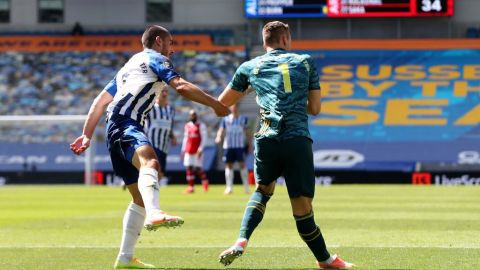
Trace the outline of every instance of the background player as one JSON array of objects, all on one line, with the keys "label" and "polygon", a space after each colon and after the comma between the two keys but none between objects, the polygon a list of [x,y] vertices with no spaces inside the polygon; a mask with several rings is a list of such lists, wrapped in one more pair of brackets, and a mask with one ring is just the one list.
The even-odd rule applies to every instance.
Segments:
[{"label": "background player", "polygon": [[264,49],[267,53],[244,63],[238,68],[231,81],[218,99],[227,106],[234,104],[243,96],[245,91],[250,85],[256,92],[261,115],[261,127],[255,135],[255,178],[257,182],[257,188],[247,204],[240,229],[239,237],[234,245],[220,254],[219,261],[228,266],[237,257],[242,255],[253,232],[262,219],[268,202],[274,191],[276,178],[284,175],[298,232],[317,259],[317,265],[321,268],[349,268],[353,266],[328,252],[321,232],[314,220],[312,204],[315,189],[312,142],[308,127],[308,114],[317,115],[320,111],[320,91],[319,76],[311,56],[286,52],[291,46],[291,38],[288,24],[276,21],[265,24],[262,32]]},{"label": "background player", "polygon": [[224,156],[223,159],[225,163],[225,174],[226,186],[224,194],[230,194],[233,192],[234,172],[234,163],[238,162],[240,170],[240,174],[245,193],[249,193],[248,178],[248,169],[247,169],[244,161],[246,153],[251,152],[251,137],[247,127],[248,120],[246,116],[240,114],[239,109],[237,104],[230,106],[231,114],[223,118],[220,124],[215,141],[219,145],[225,135],[223,143]]},{"label": "background player", "polygon": [[184,160],[184,165],[186,168],[186,180],[188,185],[184,193],[189,194],[194,192],[194,188],[195,176],[200,177],[204,192],[208,191],[209,182],[203,168],[203,152],[207,136],[207,132],[205,124],[199,120],[195,111],[191,110],[189,113],[189,120],[184,127],[184,138],[183,138],[181,154]]},{"label": "background player", "polygon": [[173,126],[175,114],[175,108],[168,103],[168,86],[164,85],[161,89],[160,94],[156,100],[156,102],[152,109],[145,119],[145,131],[154,149],[160,163],[161,170],[159,173],[160,184],[168,182],[165,176],[166,170],[166,161],[170,143],[173,147],[178,143],[173,132]]},{"label": "background player", "polygon": [[116,76],[94,100],[87,115],[82,134],[69,146],[75,154],[80,154],[88,148],[95,129],[107,106],[107,143],[115,173],[122,177],[132,197],[133,201],[129,205],[124,216],[122,240],[119,253],[114,268],[154,268],[154,266],[143,262],[133,257],[134,249],[143,225],[149,230],[154,230],[161,226],[170,227],[180,226],[184,222],[180,217],[168,215],[160,209],[159,204],[158,172],[160,168],[156,155],[145,134],[142,125],[145,117],[153,105],[155,98],[163,84],[167,83],[174,88],[183,96],[213,108],[217,115],[224,116],[230,113],[226,107],[191,83],[181,78],[175,71],[169,58],[173,52],[172,44],[173,40],[168,30],[160,26],[150,26],[145,31],[141,38],[144,50],[134,55],[119,71]]}]

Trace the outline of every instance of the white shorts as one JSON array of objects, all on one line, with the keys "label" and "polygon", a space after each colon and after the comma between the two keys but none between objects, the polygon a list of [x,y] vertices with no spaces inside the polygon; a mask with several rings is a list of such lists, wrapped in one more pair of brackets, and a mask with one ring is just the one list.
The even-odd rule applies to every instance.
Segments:
[{"label": "white shorts", "polygon": [[196,154],[191,154],[185,153],[184,158],[184,166],[187,167],[191,166],[192,167],[198,167],[202,168],[203,166],[203,153],[200,157]]}]

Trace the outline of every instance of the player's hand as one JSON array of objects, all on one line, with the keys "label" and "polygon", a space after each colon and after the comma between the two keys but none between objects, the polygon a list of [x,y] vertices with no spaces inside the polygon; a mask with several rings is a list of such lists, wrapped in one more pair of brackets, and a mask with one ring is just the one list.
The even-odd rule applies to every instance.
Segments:
[{"label": "player's hand", "polygon": [[197,154],[198,157],[201,158],[203,154],[203,149],[198,149]]},{"label": "player's hand", "polygon": [[215,139],[215,143],[218,144],[222,143],[221,142],[221,138],[217,136]]},{"label": "player's hand", "polygon": [[177,144],[177,140],[175,136],[174,135],[171,139],[171,144],[172,146],[176,146]]},{"label": "player's hand", "polygon": [[82,135],[75,139],[73,143],[70,144],[70,148],[73,153],[77,155],[79,155],[82,153],[89,147],[90,143],[90,137],[89,139],[86,135]]},{"label": "player's hand", "polygon": [[221,117],[229,115],[231,113],[230,109],[221,103],[222,102],[216,101],[212,107],[212,108],[217,116]]},{"label": "player's hand", "polygon": [[184,160],[185,154],[185,153],[183,150],[180,155],[182,160]]}]

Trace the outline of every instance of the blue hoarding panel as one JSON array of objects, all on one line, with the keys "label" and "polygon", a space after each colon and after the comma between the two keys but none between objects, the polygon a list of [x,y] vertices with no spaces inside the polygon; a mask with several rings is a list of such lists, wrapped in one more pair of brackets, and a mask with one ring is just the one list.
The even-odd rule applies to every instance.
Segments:
[{"label": "blue hoarding panel", "polygon": [[[7,143],[0,143],[0,171],[30,171],[34,170],[41,171],[82,171],[84,168],[85,153],[79,156],[74,155],[70,150],[68,144],[55,143],[45,144],[17,144],[13,147]],[[109,153],[104,143],[99,143],[95,145],[95,169],[100,170],[111,171],[112,169]],[[178,171],[184,170],[183,161],[180,156],[181,146],[171,147],[169,156],[167,158],[167,170]],[[204,151],[204,168],[207,170],[215,166],[216,152],[214,147],[207,147]]]}]

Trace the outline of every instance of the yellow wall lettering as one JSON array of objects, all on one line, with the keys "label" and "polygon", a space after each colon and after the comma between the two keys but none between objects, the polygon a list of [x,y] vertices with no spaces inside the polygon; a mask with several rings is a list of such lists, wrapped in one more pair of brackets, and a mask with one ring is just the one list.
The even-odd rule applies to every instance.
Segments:
[{"label": "yellow wall lettering", "polygon": [[[431,99],[427,100],[405,99],[392,99],[388,100],[385,112],[385,116],[384,125],[396,125],[400,126],[411,125],[423,125],[427,126],[436,125],[447,125],[447,118],[439,117],[434,118],[433,116],[441,116],[443,112],[441,108],[426,108],[424,107],[440,106],[448,106],[448,99],[441,99],[435,100]],[[425,119],[424,116],[431,116]],[[424,108],[413,108],[415,107],[422,107]]]},{"label": "yellow wall lettering", "polygon": [[465,65],[464,68],[464,79],[467,80],[480,80],[480,65]]},{"label": "yellow wall lettering", "polygon": [[454,65],[440,65],[436,66],[433,66],[428,69],[431,74],[429,77],[430,80],[448,80],[459,79],[460,77],[460,73],[458,70],[458,66]]},{"label": "yellow wall lettering", "polygon": [[354,93],[354,84],[349,82],[321,82],[321,92],[323,97],[348,97],[353,95]]},{"label": "yellow wall lettering", "polygon": [[[346,126],[367,125],[375,122],[379,119],[379,115],[376,111],[362,109],[358,108],[347,108],[350,107],[360,107],[367,108],[375,105],[379,102],[373,100],[357,99],[349,99],[345,100],[338,100],[326,101],[322,103],[322,110],[321,117],[312,122],[317,125],[334,126]],[[342,118],[338,116],[346,116],[349,118]],[[331,117],[336,116],[338,117]]]},{"label": "yellow wall lettering", "polygon": [[465,97],[470,92],[480,92],[480,86],[469,86],[468,82],[466,81],[457,81],[455,82],[454,83],[454,96],[459,97]]},{"label": "yellow wall lettering", "polygon": [[368,97],[381,97],[382,93],[386,90],[387,90],[396,85],[396,82],[392,81],[384,81],[378,84],[379,85],[374,85],[373,83],[366,81],[358,81],[357,84],[364,89],[367,93]]},{"label": "yellow wall lettering", "polygon": [[389,65],[380,65],[378,72],[375,72],[378,74],[370,74],[371,72],[371,66],[367,65],[359,65],[357,68],[357,77],[358,79],[371,80],[378,80],[387,79],[391,76],[392,72],[392,67]]},{"label": "yellow wall lettering", "polygon": [[423,79],[427,76],[424,70],[424,66],[418,65],[405,65],[403,66],[399,66],[395,68],[395,73],[398,75],[395,75],[395,79],[398,80],[418,80]]},{"label": "yellow wall lettering", "polygon": [[439,82],[431,81],[414,81],[410,83],[413,86],[418,86],[422,88],[422,96],[427,97],[431,97],[436,96],[438,86],[448,86],[451,84],[447,81],[437,81]]},{"label": "yellow wall lettering", "polygon": [[326,66],[322,68],[322,76],[321,74],[320,79],[321,81],[328,80],[345,80],[352,79],[354,76],[352,70],[352,66],[348,65],[332,65],[330,66]]},{"label": "yellow wall lettering", "polygon": [[460,118],[453,124],[457,125],[476,125],[480,124],[480,104],[473,109],[468,112]]}]

